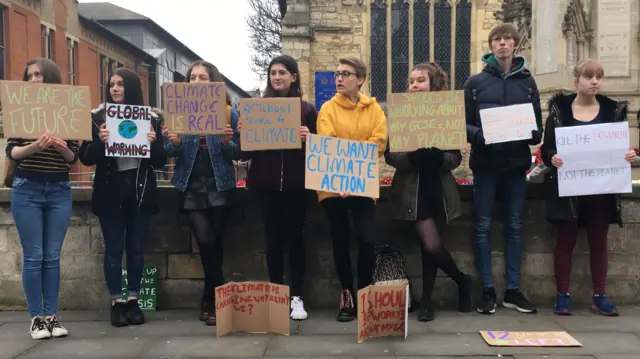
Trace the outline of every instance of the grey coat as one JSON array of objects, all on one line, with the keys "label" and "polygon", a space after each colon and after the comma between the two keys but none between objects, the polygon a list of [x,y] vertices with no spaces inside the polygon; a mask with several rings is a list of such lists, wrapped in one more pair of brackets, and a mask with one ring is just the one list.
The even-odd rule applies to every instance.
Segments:
[{"label": "grey coat", "polygon": [[[392,218],[402,220],[415,221],[417,217],[417,211],[419,180],[419,166],[411,164],[408,159],[407,152],[390,153],[388,149],[385,153],[385,162],[396,169],[394,176],[389,198],[392,211]],[[460,197],[455,179],[451,171],[456,168],[461,164],[462,156],[460,150],[453,150],[451,151],[444,151],[444,159],[440,169],[440,177],[442,182],[443,198],[447,223],[455,218],[460,217]]]}]

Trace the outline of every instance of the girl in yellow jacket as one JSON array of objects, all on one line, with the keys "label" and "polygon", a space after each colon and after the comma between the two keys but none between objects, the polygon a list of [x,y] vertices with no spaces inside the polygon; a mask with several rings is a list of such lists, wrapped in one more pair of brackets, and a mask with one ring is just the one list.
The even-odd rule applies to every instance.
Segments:
[{"label": "girl in yellow jacket", "polygon": [[[342,288],[340,310],[337,316],[337,321],[352,321],[356,317],[353,276],[350,258],[350,231],[348,213],[351,212],[354,218],[355,234],[358,245],[358,290],[371,284],[375,261],[374,245],[375,227],[375,202],[373,198],[352,196],[348,193],[337,194],[319,191],[317,196],[324,206],[329,220],[336,268]],[[361,60],[354,58],[340,59],[338,68],[335,74],[337,93],[332,99],[323,105],[318,115],[317,126],[318,135],[373,143],[378,146],[378,155],[383,156],[387,140],[386,119],[383,110],[374,98],[367,97],[359,91],[365,80],[367,70],[366,66]]]}]

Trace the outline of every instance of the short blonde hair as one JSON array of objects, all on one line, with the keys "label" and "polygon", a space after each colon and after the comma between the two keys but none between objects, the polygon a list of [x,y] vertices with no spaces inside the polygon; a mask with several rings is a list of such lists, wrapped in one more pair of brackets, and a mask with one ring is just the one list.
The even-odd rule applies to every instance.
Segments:
[{"label": "short blonde hair", "polygon": [[[366,80],[367,71],[367,67],[365,63],[361,59],[354,57],[348,57],[346,58],[341,58],[338,60],[339,64],[346,65],[353,67],[356,73],[356,76],[365,80]],[[360,89],[363,85],[359,85],[358,88]]]},{"label": "short blonde hair", "polygon": [[592,77],[593,76],[600,77],[604,77],[604,69],[601,63],[594,59],[586,59],[582,60],[576,64],[573,70],[573,74],[574,78],[578,78],[582,76]]}]

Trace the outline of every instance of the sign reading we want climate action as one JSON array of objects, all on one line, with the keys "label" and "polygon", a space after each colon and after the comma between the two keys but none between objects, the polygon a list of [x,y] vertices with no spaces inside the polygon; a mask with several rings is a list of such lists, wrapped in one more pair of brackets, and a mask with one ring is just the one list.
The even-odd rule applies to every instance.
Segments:
[{"label": "sign reading we want climate action", "polygon": [[464,99],[464,91],[439,91],[437,92],[389,93],[388,108],[388,126],[390,141],[390,152],[408,152],[423,148],[435,147],[444,150],[453,150],[466,148],[466,125]]},{"label": "sign reading we want climate action", "polygon": [[65,85],[33,83],[13,81],[0,81],[0,88],[3,117],[3,127],[5,137],[12,138],[35,139],[48,130],[54,136],[64,140],[92,140],[92,123],[90,114],[91,108],[90,104],[91,98],[89,87]]},{"label": "sign reading we want climate action", "polygon": [[230,282],[215,289],[216,321],[217,338],[232,332],[264,333],[268,332],[286,335],[290,335],[290,324],[289,320],[290,306],[290,295],[288,286],[264,282],[254,282],[250,281],[239,283]]},{"label": "sign reading we want climate action", "polygon": [[262,99],[240,99],[241,117],[243,123],[241,137],[241,150],[246,151],[269,150],[284,149],[298,149],[302,148],[302,144],[300,136],[300,125],[301,103],[299,98],[266,98]]},{"label": "sign reading we want climate action", "polygon": [[563,159],[563,164],[558,170],[559,197],[601,194],[632,193],[631,164],[624,159],[625,154],[629,149],[629,126],[628,121],[612,123],[555,128],[557,153]]},{"label": "sign reading we want climate action", "polygon": [[227,117],[226,88],[224,83],[212,82],[208,83],[166,83],[162,85],[163,108],[166,125],[170,133],[185,134],[222,134],[230,120]]},{"label": "sign reading we want climate action", "polygon": [[351,195],[375,198],[379,198],[379,185],[378,146],[372,143],[310,134],[306,140],[306,156],[305,187],[309,189],[337,193],[347,193]]}]

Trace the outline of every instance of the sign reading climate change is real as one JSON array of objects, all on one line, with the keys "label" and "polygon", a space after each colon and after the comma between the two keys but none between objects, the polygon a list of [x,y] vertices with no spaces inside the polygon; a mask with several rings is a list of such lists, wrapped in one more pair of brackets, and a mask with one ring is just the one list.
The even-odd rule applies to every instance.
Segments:
[{"label": "sign reading climate change is real", "polygon": [[374,198],[379,198],[379,186],[378,145],[371,143],[309,134],[306,141],[306,158],[305,187],[309,189],[337,193],[347,193],[351,195]]},{"label": "sign reading climate change is real", "polygon": [[108,157],[119,157],[150,158],[150,142],[147,135],[152,129],[151,124],[151,107],[145,106],[124,105],[108,103],[106,106],[106,129],[110,132],[108,140],[105,147],[105,155]]},{"label": "sign reading climate change is real", "polygon": [[224,83],[212,82],[208,83],[165,83],[162,87],[163,107],[166,125],[169,132],[181,134],[223,134],[230,119],[227,118],[226,88]]},{"label": "sign reading climate change is real", "polygon": [[91,105],[90,107],[91,97],[89,87],[85,86],[77,86],[9,81],[1,81],[0,100],[2,104],[4,136],[8,138],[34,139],[40,137],[45,131],[50,131],[52,135],[64,140],[92,140],[92,122],[90,117]]}]

